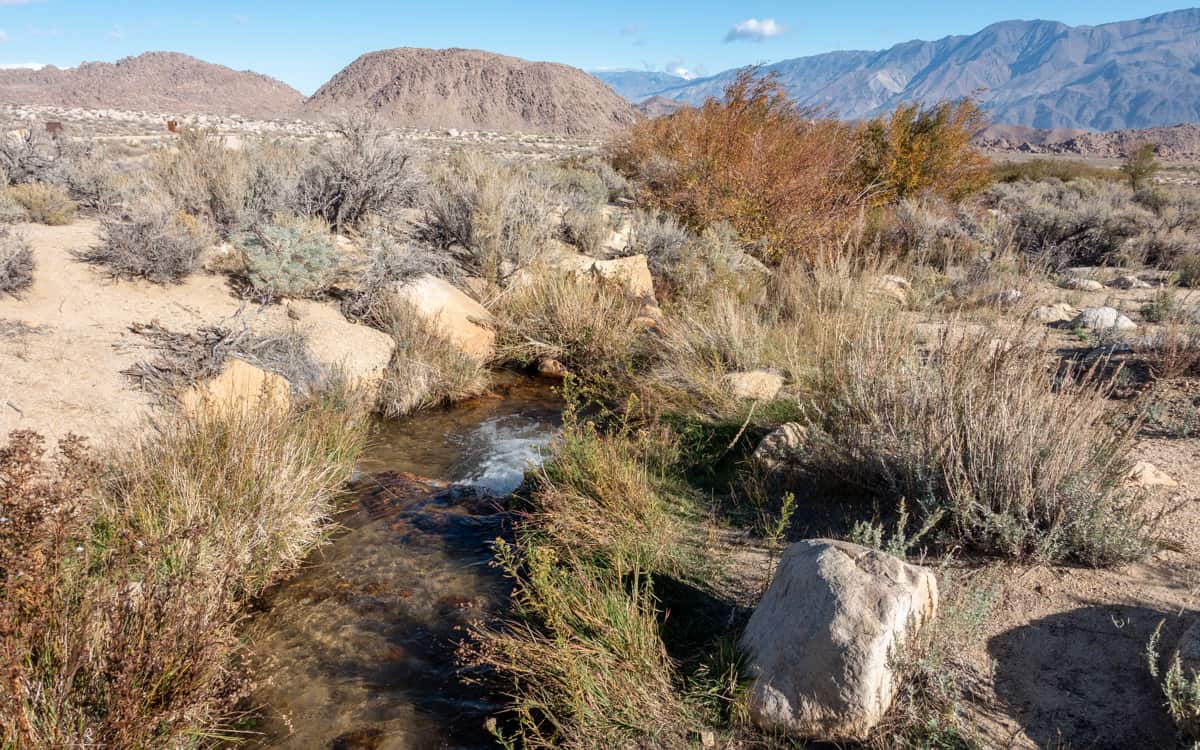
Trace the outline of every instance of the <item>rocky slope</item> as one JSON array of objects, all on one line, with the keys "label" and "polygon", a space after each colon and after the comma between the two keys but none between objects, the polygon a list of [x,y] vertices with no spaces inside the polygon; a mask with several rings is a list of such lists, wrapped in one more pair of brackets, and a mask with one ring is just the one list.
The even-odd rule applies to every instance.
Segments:
[{"label": "rocky slope", "polygon": [[1063,154],[1107,158],[1120,158],[1129,153],[1133,147],[1145,143],[1155,144],[1159,159],[1172,161],[1200,159],[1200,124],[1186,123],[1179,125],[1141,129],[1127,129],[1105,133],[1066,129],[1042,130],[1017,126],[990,126],[974,140],[976,145],[988,151],[1040,154]]},{"label": "rocky slope", "polygon": [[363,108],[375,111],[397,126],[538,132],[571,135],[603,135],[632,123],[636,116],[632,107],[604,84],[580,70],[559,64],[529,61],[476,50],[399,48],[368,53],[355,60],[326,83],[305,104],[305,112],[327,115]]},{"label": "rocky slope", "polygon": [[[1200,9],[1189,9],[1128,21],[1092,26],[1071,27],[1053,21],[1011,21],[994,24],[972,35],[903,43],[883,51],[843,51],[782,61],[766,66],[801,104],[823,107],[844,118],[863,118],[887,112],[902,102],[931,102],[977,95],[993,122],[1044,128],[1076,128],[1106,130],[1170,125],[1200,120]],[[692,104],[720,94],[738,71],[732,70],[658,90],[633,80],[635,74],[623,73],[619,84],[642,100],[653,94]]]},{"label": "rocky slope", "polygon": [[304,99],[301,93],[279,81],[251,71],[238,71],[174,52],[148,52],[112,63],[86,62],[75,68],[62,69],[51,66],[36,70],[0,70],[0,103],[13,104],[158,112],[203,113],[219,115],[241,115],[266,118],[295,114]]}]

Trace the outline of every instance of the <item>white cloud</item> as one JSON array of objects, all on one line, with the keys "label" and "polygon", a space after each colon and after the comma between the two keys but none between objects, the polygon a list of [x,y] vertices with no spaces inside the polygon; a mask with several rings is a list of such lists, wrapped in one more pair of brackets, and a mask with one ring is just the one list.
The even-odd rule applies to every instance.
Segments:
[{"label": "white cloud", "polygon": [[769,18],[760,20],[753,17],[742,22],[735,24],[725,36],[724,42],[743,41],[751,41],[758,42],[777,37],[786,32],[786,27]]},{"label": "white cloud", "polygon": [[678,60],[667,63],[664,67],[664,72],[689,80],[697,76],[697,72],[685,65],[683,61]]},{"label": "white cloud", "polygon": [[0,29],[0,43],[6,43],[11,40],[9,36],[4,30]]}]

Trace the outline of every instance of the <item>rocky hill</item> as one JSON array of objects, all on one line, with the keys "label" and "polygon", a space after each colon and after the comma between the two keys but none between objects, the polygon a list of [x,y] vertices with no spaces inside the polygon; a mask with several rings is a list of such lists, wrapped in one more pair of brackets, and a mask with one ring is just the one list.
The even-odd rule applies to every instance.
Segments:
[{"label": "rocky hill", "polygon": [[174,52],[149,52],[112,63],[86,62],[75,68],[64,69],[50,66],[36,70],[13,69],[0,71],[0,103],[158,112],[202,113],[269,118],[294,114],[303,102],[302,94],[284,83],[264,75],[248,71],[238,71]]},{"label": "rocky hill", "polygon": [[[1200,9],[1189,9],[1111,24],[1072,27],[1052,21],[1012,21],[997,23],[971,35],[902,43],[883,51],[843,51],[786,60],[765,66],[763,70],[777,74],[792,96],[805,105],[823,107],[842,118],[857,119],[888,112],[901,103],[916,101],[931,102],[976,95],[993,122],[1042,128],[1072,128],[1106,130],[1160,126],[1200,120]],[[737,73],[736,69],[656,90],[635,80],[636,74],[621,74],[621,89],[636,93],[637,102],[654,95],[694,104],[720,94]]]},{"label": "rocky hill", "polygon": [[1060,154],[1109,158],[1122,158],[1138,145],[1146,143],[1155,144],[1159,159],[1170,161],[1187,161],[1200,160],[1200,124],[1186,123],[1172,126],[1141,129],[1130,129],[1108,132],[1095,132],[1065,129],[1053,130],[1040,130],[1017,126],[990,126],[975,139],[976,145],[988,151],[1040,154]]},{"label": "rocky hill", "polygon": [[328,115],[364,108],[374,111],[396,126],[535,132],[579,136],[603,135],[632,123],[637,117],[631,105],[598,80],[580,70],[561,64],[529,61],[476,50],[399,48],[366,53],[342,70],[306,101],[304,109],[308,113]]}]

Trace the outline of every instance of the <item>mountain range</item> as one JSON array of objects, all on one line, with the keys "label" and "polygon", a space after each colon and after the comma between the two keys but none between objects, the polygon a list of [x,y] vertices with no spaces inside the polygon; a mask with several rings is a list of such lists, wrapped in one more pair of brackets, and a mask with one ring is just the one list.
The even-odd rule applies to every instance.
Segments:
[{"label": "mountain range", "polygon": [[[1051,21],[1007,21],[990,25],[975,34],[901,43],[883,51],[840,51],[785,60],[763,66],[762,71],[776,74],[791,96],[804,106],[817,107],[843,118],[858,119],[885,114],[904,102],[930,103],[969,96],[976,97],[993,122],[1034,127],[1103,130],[1150,127],[1200,120],[1200,9],[1186,9],[1135,20],[1092,26],[1071,26]],[[689,80],[658,72],[616,71],[592,73],[633,102],[655,97],[696,105],[713,96],[719,97],[738,70],[728,70],[711,76]]]}]

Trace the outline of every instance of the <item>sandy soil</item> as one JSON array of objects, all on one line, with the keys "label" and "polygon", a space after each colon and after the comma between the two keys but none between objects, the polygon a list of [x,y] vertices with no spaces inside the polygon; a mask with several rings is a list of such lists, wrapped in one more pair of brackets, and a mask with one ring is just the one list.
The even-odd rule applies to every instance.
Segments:
[{"label": "sandy soil", "polygon": [[[100,444],[116,443],[145,418],[153,404],[121,371],[154,354],[144,348],[145,340],[128,329],[132,324],[156,321],[173,330],[188,330],[235,314],[243,303],[231,294],[224,277],[198,273],[179,286],[161,286],[139,281],[114,281],[98,269],[78,261],[70,253],[96,242],[98,226],[93,220],[82,220],[64,228],[25,224],[15,227],[31,241],[36,263],[34,284],[18,298],[0,297],[0,436],[17,429],[33,429],[53,440],[74,432]],[[263,325],[282,323],[287,312],[277,307],[256,312]]]}]

